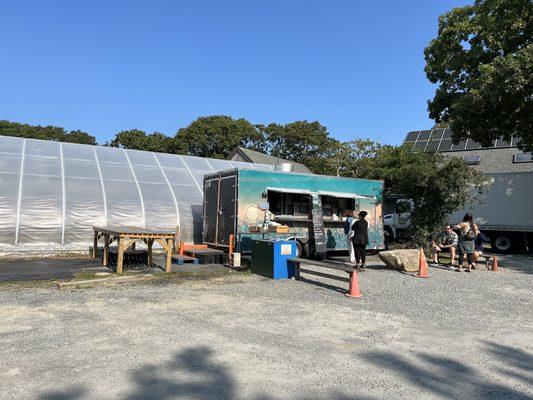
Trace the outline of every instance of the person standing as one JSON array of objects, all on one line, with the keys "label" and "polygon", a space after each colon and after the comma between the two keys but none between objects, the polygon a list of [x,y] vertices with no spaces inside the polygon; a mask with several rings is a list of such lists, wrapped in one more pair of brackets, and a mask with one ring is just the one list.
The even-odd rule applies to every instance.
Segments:
[{"label": "person standing", "polygon": [[368,234],[368,221],[365,220],[367,213],[366,211],[361,211],[358,215],[359,219],[354,222],[352,226],[353,234],[352,238],[356,261],[356,267],[360,266],[362,269],[366,268],[366,247],[369,243]]},{"label": "person standing", "polygon": [[354,221],[353,214],[352,210],[347,210],[345,214],[346,216],[346,220],[344,226],[344,232],[346,235],[347,244],[349,252],[350,263],[354,263],[355,261],[355,257],[353,244],[352,240],[353,234],[352,225]]},{"label": "person standing", "polygon": [[475,248],[475,240],[478,234],[478,227],[473,221],[473,217],[471,213],[467,213],[464,217],[462,222],[453,228],[459,230],[458,257],[458,265],[457,272],[462,272],[463,256],[466,253],[467,263],[467,268],[466,272],[471,272]]}]

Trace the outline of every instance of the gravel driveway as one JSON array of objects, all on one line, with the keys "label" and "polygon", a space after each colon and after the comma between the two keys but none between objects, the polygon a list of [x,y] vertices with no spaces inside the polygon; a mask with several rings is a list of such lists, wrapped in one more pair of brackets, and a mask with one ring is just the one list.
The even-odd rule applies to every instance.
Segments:
[{"label": "gravel driveway", "polygon": [[350,299],[332,289],[301,281],[274,281],[251,275],[229,275],[209,281],[164,282],[61,292],[51,288],[0,285],[0,399],[248,399],[256,400],[279,399],[525,399],[533,397],[533,274],[504,268],[498,274],[479,270],[469,274],[430,268],[430,279],[420,279],[376,266],[359,275],[363,299]]}]

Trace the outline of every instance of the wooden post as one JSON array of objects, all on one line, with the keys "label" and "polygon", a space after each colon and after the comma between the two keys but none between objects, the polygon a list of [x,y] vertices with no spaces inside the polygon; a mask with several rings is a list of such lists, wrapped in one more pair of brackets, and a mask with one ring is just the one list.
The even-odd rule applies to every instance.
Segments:
[{"label": "wooden post", "polygon": [[102,265],[107,267],[108,265],[109,248],[110,240],[110,236],[109,234],[105,234],[103,235],[104,239],[104,248]]},{"label": "wooden post", "polygon": [[166,264],[165,271],[166,273],[170,273],[171,271],[171,267],[172,249],[172,245],[173,239],[169,238],[170,239],[166,239],[166,245],[167,243],[166,250]]},{"label": "wooden post", "polygon": [[94,237],[92,253],[92,257],[95,258],[97,257],[97,253],[98,237],[98,231],[96,230],[94,230]]},{"label": "wooden post", "polygon": [[117,268],[116,272],[119,274],[122,274],[123,266],[123,257],[124,253],[123,244],[123,240],[120,236],[118,237],[117,238],[117,245],[118,249],[117,258]]},{"label": "wooden post", "polygon": [[229,239],[229,250],[228,259],[230,266],[232,265],[234,248],[234,235],[232,234],[230,234]]},{"label": "wooden post", "polygon": [[152,262],[152,249],[154,241],[154,239],[148,239],[147,242],[147,253],[148,265],[151,266]]}]

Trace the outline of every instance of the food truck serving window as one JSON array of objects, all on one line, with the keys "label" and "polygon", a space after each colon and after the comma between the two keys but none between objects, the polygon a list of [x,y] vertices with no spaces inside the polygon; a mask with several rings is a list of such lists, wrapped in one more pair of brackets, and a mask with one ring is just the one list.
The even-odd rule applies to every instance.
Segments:
[{"label": "food truck serving window", "polygon": [[353,198],[339,197],[326,195],[322,195],[322,203],[323,215],[325,219],[331,218],[334,219],[337,217],[343,217],[346,211],[348,210],[357,212],[359,207],[357,201]]},{"label": "food truck serving window", "polygon": [[270,206],[270,211],[275,215],[283,215],[301,217],[306,217],[309,215],[310,199],[310,195],[305,193],[297,193],[268,190],[267,193],[267,200]]}]

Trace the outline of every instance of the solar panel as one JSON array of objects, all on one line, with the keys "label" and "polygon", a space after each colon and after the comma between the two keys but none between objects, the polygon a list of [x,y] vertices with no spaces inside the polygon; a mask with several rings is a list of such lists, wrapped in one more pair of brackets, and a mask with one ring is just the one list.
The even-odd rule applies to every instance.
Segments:
[{"label": "solar panel", "polygon": [[419,134],[417,141],[424,140],[428,140],[430,137],[431,130],[427,130],[423,131],[420,131]]},{"label": "solar panel", "polygon": [[482,148],[480,144],[476,142],[471,139],[467,139],[466,148],[467,150],[476,149]]},{"label": "solar panel", "polygon": [[408,142],[413,141],[413,142],[417,140],[419,131],[412,131],[414,132],[409,132],[406,137],[404,142]]},{"label": "solar panel", "polygon": [[519,141],[519,140],[513,137],[511,141],[507,141],[501,138],[493,141],[490,146],[483,146],[479,143],[469,138],[460,142],[456,146],[452,142],[452,131],[448,128],[435,128],[430,130],[416,131],[409,132],[405,138],[404,143],[413,145],[413,149],[417,149],[429,151],[437,151],[441,152],[450,151],[475,150],[479,149],[496,148],[516,147]]},{"label": "solar panel", "polygon": [[427,147],[424,149],[427,151],[437,151],[440,143],[440,140],[433,140],[429,141]]},{"label": "solar panel", "polygon": [[439,151],[450,151],[452,146],[452,140],[450,139],[445,139],[441,140],[438,150]]},{"label": "solar panel", "polygon": [[441,138],[446,139],[451,139],[452,135],[452,133],[450,129],[449,128],[445,128],[443,133],[443,137]]},{"label": "solar panel", "polygon": [[417,141],[414,145],[414,149],[425,150],[425,149],[427,145],[428,141],[427,140],[425,141]]},{"label": "solar panel", "polygon": [[457,144],[452,144],[451,151],[464,150],[466,145],[466,141],[461,141]]}]

